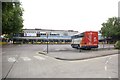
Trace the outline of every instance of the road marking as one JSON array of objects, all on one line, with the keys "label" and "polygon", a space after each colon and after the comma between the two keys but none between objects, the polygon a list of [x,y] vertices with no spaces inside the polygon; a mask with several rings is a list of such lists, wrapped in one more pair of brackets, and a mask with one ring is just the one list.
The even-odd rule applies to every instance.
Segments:
[{"label": "road marking", "polygon": [[38,56],[32,56],[35,58],[41,60],[45,60],[45,58]]},{"label": "road marking", "polygon": [[9,60],[7,61],[11,62],[15,62],[16,61],[15,57],[11,57],[7,59]]},{"label": "road marking", "polygon": [[107,60],[105,64],[108,64],[109,61]]},{"label": "road marking", "polygon": [[106,64],[108,64],[109,61],[112,57],[110,55],[105,63]]},{"label": "road marking", "polygon": [[29,61],[32,60],[28,57],[20,57],[25,61]]},{"label": "road marking", "polygon": [[105,71],[107,71],[107,66],[105,66]]}]

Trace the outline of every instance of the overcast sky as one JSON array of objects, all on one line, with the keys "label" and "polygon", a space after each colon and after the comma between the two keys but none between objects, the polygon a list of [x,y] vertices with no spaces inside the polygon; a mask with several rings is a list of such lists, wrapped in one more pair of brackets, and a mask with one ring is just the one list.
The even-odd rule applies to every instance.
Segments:
[{"label": "overcast sky", "polygon": [[64,30],[75,30],[81,32],[89,30],[93,30],[97,31],[101,29],[101,24],[107,20],[108,18],[116,16],[117,18],[118,14],[118,1],[120,0],[28,0],[19,0],[22,2],[22,6],[24,9],[23,17],[24,21],[24,28],[31,29],[39,28],[44,29]]}]

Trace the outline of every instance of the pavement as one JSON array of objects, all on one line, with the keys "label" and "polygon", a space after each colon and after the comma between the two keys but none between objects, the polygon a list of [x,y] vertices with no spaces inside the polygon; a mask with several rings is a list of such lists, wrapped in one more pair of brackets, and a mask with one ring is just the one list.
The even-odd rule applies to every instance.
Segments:
[{"label": "pavement", "polygon": [[0,44],[0,79],[2,79],[2,46]]},{"label": "pavement", "polygon": [[68,51],[60,51],[45,53],[47,52],[41,52],[41,51],[37,53],[42,54],[43,54],[47,56],[55,58],[61,60],[81,60],[93,58],[105,56],[111,55],[118,54],[120,53],[120,51],[116,49],[104,49],[106,50],[102,50],[88,51],[83,51],[79,52],[78,50],[78,52]]},{"label": "pavement", "polygon": [[[96,52],[96,54],[105,52],[105,50],[98,50],[96,51],[90,50],[84,51],[83,49],[80,53],[79,50],[74,49],[69,45],[49,45],[49,53],[45,55],[41,54],[38,54],[39,51],[43,51],[46,49],[46,45],[39,45],[25,44],[21,45],[17,44],[15,45],[6,45],[2,46],[2,78],[10,78],[10,80],[15,80],[12,78],[19,78],[20,80],[24,78],[46,78],[118,78],[118,54],[112,55],[101,57],[89,59],[83,60],[75,60],[71,61],[55,59],[55,55],[60,57],[61,56],[66,57],[66,56],[70,58],[70,57],[74,58],[78,56],[80,57],[80,54],[87,54],[85,55]],[[110,52],[114,52],[114,50],[112,49],[110,49]],[[109,51],[109,50],[106,50],[106,52]],[[94,54],[90,54],[92,55]]]}]

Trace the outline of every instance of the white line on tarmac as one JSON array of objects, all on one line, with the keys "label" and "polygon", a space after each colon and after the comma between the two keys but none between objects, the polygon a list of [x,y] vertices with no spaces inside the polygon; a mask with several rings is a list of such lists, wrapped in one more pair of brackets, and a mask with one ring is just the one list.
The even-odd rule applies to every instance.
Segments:
[{"label": "white line on tarmac", "polygon": [[108,64],[109,61],[107,60],[105,64]]},{"label": "white line on tarmac", "polygon": [[7,61],[11,62],[15,62],[16,61],[15,57],[11,57],[7,59],[9,60]]},{"label": "white line on tarmac", "polygon": [[112,57],[109,56],[107,62],[106,60],[105,65],[107,65],[109,61]]},{"label": "white line on tarmac", "polygon": [[45,58],[38,56],[32,56],[35,58],[41,60],[45,60]]},{"label": "white line on tarmac", "polygon": [[28,57],[20,57],[25,61],[29,61],[32,60]]},{"label": "white line on tarmac", "polygon": [[105,71],[107,71],[107,66],[105,66]]}]

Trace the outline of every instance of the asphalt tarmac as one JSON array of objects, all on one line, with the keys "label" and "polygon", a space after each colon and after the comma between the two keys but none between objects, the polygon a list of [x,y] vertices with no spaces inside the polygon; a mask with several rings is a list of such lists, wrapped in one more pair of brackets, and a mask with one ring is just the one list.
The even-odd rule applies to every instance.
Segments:
[{"label": "asphalt tarmac", "polygon": [[[17,44],[15,45],[11,44],[9,45],[4,45],[2,48],[2,77],[5,78],[118,78],[118,54],[101,57],[90,59],[85,60],[69,61],[59,60],[52,57],[40,54],[37,53],[40,51],[45,51],[46,47],[46,45],[38,45],[26,44],[20,45],[22,44]],[[49,45],[49,52],[54,52],[62,50],[62,51],[67,50],[65,49],[75,52],[73,51],[79,52],[75,49],[72,49],[71,46],[66,44],[67,45]]]}]

